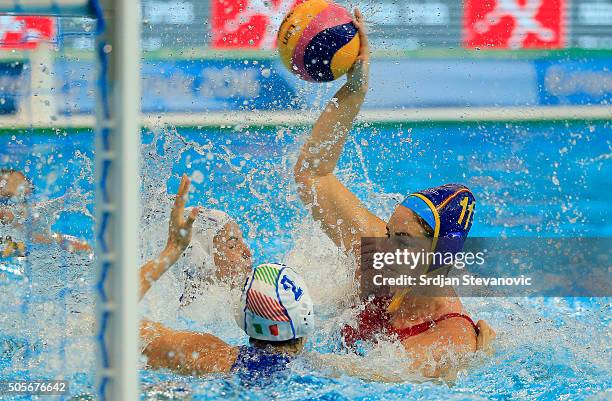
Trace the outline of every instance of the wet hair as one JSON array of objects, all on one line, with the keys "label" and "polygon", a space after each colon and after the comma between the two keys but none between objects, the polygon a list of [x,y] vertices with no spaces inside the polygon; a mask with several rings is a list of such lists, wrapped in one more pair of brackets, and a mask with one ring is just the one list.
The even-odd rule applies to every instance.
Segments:
[{"label": "wet hair", "polygon": [[20,174],[26,179],[25,175],[22,171],[11,168],[0,168],[0,175],[7,175],[16,173]]},{"label": "wet hair", "polygon": [[23,171],[11,168],[0,168],[0,178],[13,174],[17,174],[21,175],[23,179],[27,182],[31,188],[32,184],[31,180],[27,177]]},{"label": "wet hair", "polygon": [[12,168],[0,168],[0,174],[4,175],[5,174],[15,174],[13,173],[21,174],[25,179],[25,174],[23,171]]},{"label": "wet hair", "polygon": [[260,348],[270,348],[275,351],[289,353],[297,353],[301,351],[303,347],[304,342],[305,338],[300,338],[292,339],[284,341],[273,341],[261,340],[249,337],[249,344],[255,347]]}]

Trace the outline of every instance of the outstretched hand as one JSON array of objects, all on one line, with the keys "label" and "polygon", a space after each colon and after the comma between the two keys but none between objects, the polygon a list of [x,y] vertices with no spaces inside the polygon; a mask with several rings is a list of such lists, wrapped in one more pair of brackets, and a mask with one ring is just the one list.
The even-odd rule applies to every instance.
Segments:
[{"label": "outstretched hand", "polygon": [[185,220],[184,216],[184,212],[190,185],[190,179],[183,174],[171,213],[169,227],[167,246],[166,249],[176,254],[180,255],[187,247],[191,241],[193,224],[200,210],[199,208],[193,208]]},{"label": "outstretched hand", "polygon": [[358,56],[355,62],[351,68],[347,73],[347,85],[351,90],[356,92],[360,91],[364,92],[368,89],[369,77],[370,51],[369,44],[363,17],[359,9],[354,9],[354,16],[353,23],[358,31],[360,43],[360,47]]}]

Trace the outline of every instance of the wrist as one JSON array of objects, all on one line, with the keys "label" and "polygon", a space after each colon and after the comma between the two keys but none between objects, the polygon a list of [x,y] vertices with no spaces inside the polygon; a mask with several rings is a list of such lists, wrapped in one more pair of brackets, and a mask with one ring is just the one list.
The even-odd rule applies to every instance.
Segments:
[{"label": "wrist", "polygon": [[360,97],[365,98],[368,88],[368,83],[366,82],[356,82],[348,81],[347,80],[346,85],[348,92],[349,95],[354,96],[356,95]]}]

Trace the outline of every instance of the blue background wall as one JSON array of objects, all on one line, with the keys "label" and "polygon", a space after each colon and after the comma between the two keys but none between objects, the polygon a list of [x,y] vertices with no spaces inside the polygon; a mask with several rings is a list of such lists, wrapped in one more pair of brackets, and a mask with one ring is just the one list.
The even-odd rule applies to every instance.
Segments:
[{"label": "blue background wall", "polygon": [[[372,63],[370,90],[364,108],[410,108],[454,106],[458,107],[563,105],[609,105],[612,97],[612,56],[580,59],[552,58],[525,60],[465,58],[374,59]],[[192,112],[246,110],[281,110],[307,108],[329,98],[343,80],[328,84],[313,84],[300,81],[291,74],[275,59],[233,59],[229,60],[179,60],[145,61],[142,67],[143,112]],[[61,114],[80,113],[92,113],[94,104],[94,67],[91,62],[59,60],[55,67],[57,104]],[[0,113],[14,113],[18,102],[29,90],[29,75],[22,63],[0,63],[0,81],[3,90],[0,94]]]}]

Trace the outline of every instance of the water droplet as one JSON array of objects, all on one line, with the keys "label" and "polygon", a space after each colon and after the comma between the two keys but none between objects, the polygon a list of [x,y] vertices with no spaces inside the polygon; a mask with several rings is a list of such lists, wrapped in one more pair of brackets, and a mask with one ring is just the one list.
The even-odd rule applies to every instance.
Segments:
[{"label": "water droplet", "polygon": [[195,170],[192,174],[190,178],[194,183],[201,184],[204,180],[204,176],[202,172],[198,170]]},{"label": "water droplet", "polygon": [[553,175],[551,179],[554,185],[559,186],[560,184],[558,177],[555,175]]}]

